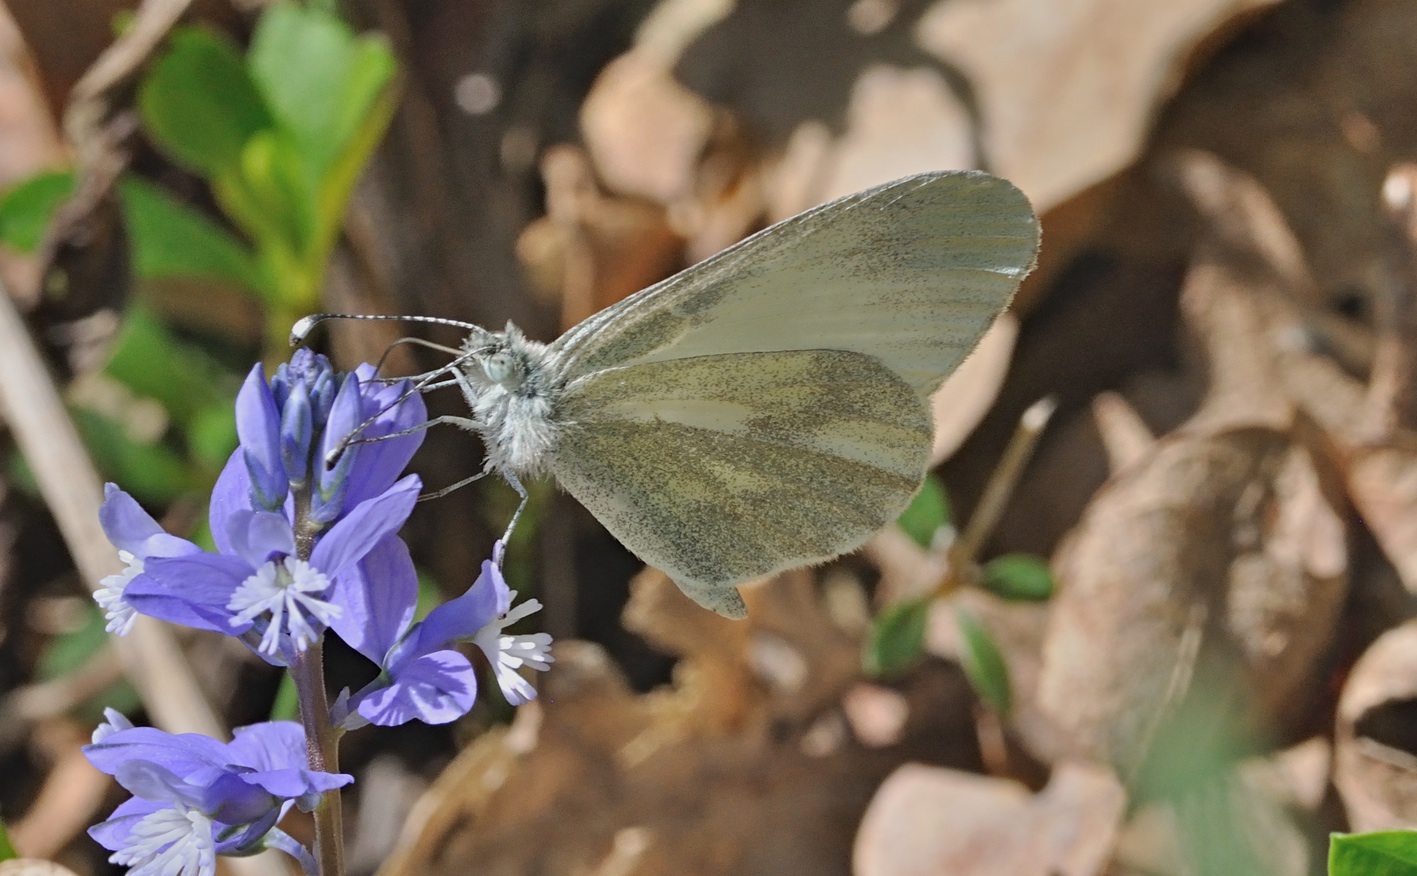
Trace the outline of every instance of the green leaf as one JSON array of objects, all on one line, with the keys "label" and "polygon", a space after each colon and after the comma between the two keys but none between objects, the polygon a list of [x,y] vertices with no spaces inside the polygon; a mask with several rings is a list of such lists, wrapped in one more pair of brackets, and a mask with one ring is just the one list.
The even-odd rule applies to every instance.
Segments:
[{"label": "green leaf", "polygon": [[357,37],[343,21],[325,10],[282,1],[266,8],[252,38],[249,61],[251,75],[281,126],[293,133],[306,160],[311,182],[316,184],[359,132],[393,76],[395,62],[392,53],[380,38],[369,36]]},{"label": "green leaf", "polygon": [[287,673],[282,676],[270,713],[269,720],[273,721],[286,720],[299,720],[299,694],[292,677]]},{"label": "green leaf", "polygon": [[1044,559],[1029,554],[1013,553],[994,558],[984,566],[980,586],[1004,599],[1019,601],[1044,601],[1050,598],[1054,590],[1054,583],[1049,565]]},{"label": "green leaf", "polygon": [[133,177],[122,180],[120,191],[123,201],[125,219],[133,242],[134,266],[138,275],[146,278],[193,277],[218,279],[249,289],[259,289],[261,276],[253,255],[245,245],[201,213],[178,202],[157,186]]},{"label": "green leaf", "polygon": [[929,597],[900,603],[888,607],[879,614],[869,633],[863,658],[864,669],[869,675],[888,676],[899,674],[916,661],[923,653],[925,629],[932,601]]},{"label": "green leaf", "polygon": [[38,248],[54,212],[73,192],[75,181],[71,171],[52,171],[31,177],[11,188],[0,202],[0,241],[22,252],[33,252]]},{"label": "green leaf", "polygon": [[948,499],[941,482],[933,474],[927,476],[921,488],[896,523],[915,541],[926,549],[931,546],[937,532],[941,527],[951,525],[951,514]]},{"label": "green leaf", "polygon": [[107,373],[139,395],[157,400],[177,423],[186,426],[213,405],[231,406],[238,388],[237,379],[200,348],[179,340],[147,308],[136,306],[129,309],[105,368]]},{"label": "green leaf", "polygon": [[238,445],[234,407],[234,394],[223,394],[221,399],[195,412],[187,425],[186,434],[188,449],[193,458],[209,470],[219,472]]},{"label": "green leaf", "polygon": [[[303,268],[303,255],[315,233],[315,196],[306,181],[299,147],[287,131],[270,129],[253,136],[243,150],[238,174],[223,174],[215,180],[214,189],[224,209],[257,243],[265,258],[270,259],[272,253],[279,254],[275,266],[284,271],[286,260],[295,269]],[[279,281],[283,275],[277,271],[272,278]]]},{"label": "green leaf", "polygon": [[[49,640],[40,654],[36,670],[40,679],[53,680],[81,669],[105,647],[111,640],[105,628],[106,620],[101,610],[91,600],[83,600],[83,624]],[[88,698],[79,711],[96,718],[105,706],[114,708],[121,712],[131,712],[141,704],[136,692],[127,681],[119,681]]]},{"label": "green leaf", "polygon": [[0,822],[0,862],[20,858],[9,837],[8,832],[2,820]]},{"label": "green leaf", "polygon": [[1330,876],[1417,876],[1417,831],[1395,830],[1360,834],[1332,834],[1328,864]]},{"label": "green leaf", "polygon": [[101,472],[110,480],[123,484],[126,490],[141,499],[154,502],[167,502],[198,485],[179,455],[165,445],[140,442],[128,436],[118,421],[89,410],[74,408],[71,412],[87,447],[92,454]]},{"label": "green leaf", "polygon": [[191,27],[175,30],[164,53],[150,69],[140,88],[138,104],[146,129],[160,147],[178,161],[207,176],[212,177],[238,168],[245,145],[255,134],[274,125],[271,115],[250,77],[244,60],[234,44],[208,30]]},{"label": "green leaf", "polygon": [[1011,686],[1007,667],[1002,656],[990,635],[974,617],[962,609],[956,609],[956,619],[962,634],[961,664],[966,676],[981,699],[1001,715],[1007,716],[1011,709]]}]

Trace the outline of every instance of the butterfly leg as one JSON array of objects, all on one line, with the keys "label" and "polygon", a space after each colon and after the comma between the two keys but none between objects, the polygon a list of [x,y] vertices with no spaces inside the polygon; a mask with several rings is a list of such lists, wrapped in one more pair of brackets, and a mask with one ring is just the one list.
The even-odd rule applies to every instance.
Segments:
[{"label": "butterfly leg", "polygon": [[525,487],[514,474],[509,471],[500,472],[504,479],[516,492],[520,498],[520,502],[510,521],[501,541],[505,544],[510,538],[528,503],[528,493]]},{"label": "butterfly leg", "polygon": [[457,490],[486,476],[490,472],[484,471],[459,481],[430,493],[426,493],[419,496],[417,501],[421,502],[440,498],[449,494]]}]

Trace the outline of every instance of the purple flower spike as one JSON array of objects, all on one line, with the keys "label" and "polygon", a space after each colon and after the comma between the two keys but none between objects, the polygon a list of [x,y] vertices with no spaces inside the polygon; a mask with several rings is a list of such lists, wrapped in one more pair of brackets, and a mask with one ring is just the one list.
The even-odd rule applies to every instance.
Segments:
[{"label": "purple flower spike", "polygon": [[250,475],[253,500],[265,510],[275,510],[282,506],[289,491],[289,481],[281,457],[281,413],[267,383],[261,366],[257,364],[251,371],[238,394],[236,404],[236,424],[242,452]]},{"label": "purple flower spike", "polygon": [[109,861],[130,867],[130,874],[141,876],[213,876],[218,855],[246,855],[267,847],[281,848],[306,863],[308,854],[274,826],[293,805],[308,811],[317,805],[322,794],[353,782],[352,776],[310,770],[304,765],[305,745],[303,730],[293,722],[270,722],[237,729],[235,741],[224,744],[196,734],[173,735],[151,728],[135,728],[117,712],[106,710],[107,722],[99,727],[84,752],[91,763],[135,795],[88,832],[113,853]]}]

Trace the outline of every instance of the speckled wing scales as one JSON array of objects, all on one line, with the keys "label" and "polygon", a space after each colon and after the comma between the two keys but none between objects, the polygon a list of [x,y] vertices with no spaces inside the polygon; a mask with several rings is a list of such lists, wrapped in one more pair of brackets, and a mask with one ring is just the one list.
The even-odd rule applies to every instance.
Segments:
[{"label": "speckled wing scales", "polygon": [[558,480],[639,557],[667,572],[697,601],[725,615],[740,616],[744,607],[734,585],[774,572],[826,559],[857,547],[902,510],[922,479],[932,438],[927,397],[974,347],[1033,265],[1040,233],[1027,199],[1008,182],[975,171],[925,173],[861,192],[788,219],[673,277],[596,314],[563,335],[546,352],[562,386],[554,415],[560,433],[549,464]]},{"label": "speckled wing scales", "polygon": [[634,553],[669,574],[698,603],[729,617],[743,616],[744,607],[735,584],[835,556],[859,546],[905,507],[921,481],[928,460],[931,426],[926,408],[911,387],[872,357],[845,351],[812,350],[710,356],[633,365],[572,383],[561,400],[565,424],[552,468],[558,480]]},{"label": "speckled wing scales", "polygon": [[924,396],[932,392],[972,349],[1033,266],[1039,240],[1039,226],[1027,199],[1009,182],[976,171],[950,171],[910,177],[840,199],[781,222],[708,259],[583,321],[551,345],[563,374],[584,375],[604,368],[705,355],[817,348],[851,350],[877,358]]}]

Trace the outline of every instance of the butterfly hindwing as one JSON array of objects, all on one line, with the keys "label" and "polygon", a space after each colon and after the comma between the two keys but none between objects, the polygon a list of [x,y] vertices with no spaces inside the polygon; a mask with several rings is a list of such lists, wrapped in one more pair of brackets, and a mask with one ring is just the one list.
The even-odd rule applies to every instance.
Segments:
[{"label": "butterfly hindwing", "polygon": [[701,604],[734,617],[743,611],[735,584],[850,551],[899,514],[920,484],[928,459],[931,429],[928,412],[912,388],[872,357],[846,351],[814,350],[694,357],[601,371],[567,385],[558,408],[561,434],[551,468],[557,479],[636,555],[663,570]]}]

